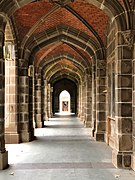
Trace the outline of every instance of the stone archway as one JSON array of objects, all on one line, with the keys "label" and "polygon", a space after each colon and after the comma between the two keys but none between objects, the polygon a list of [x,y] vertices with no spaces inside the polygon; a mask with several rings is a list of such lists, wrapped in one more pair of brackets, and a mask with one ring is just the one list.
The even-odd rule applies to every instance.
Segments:
[{"label": "stone archway", "polygon": [[60,80],[58,80],[58,81],[54,83],[53,88],[53,114],[60,112],[60,108],[62,112],[62,100],[61,102],[61,106],[60,103],[60,93],[64,91],[65,89],[70,95],[70,103],[68,99],[69,104],[68,102],[69,107],[68,112],[69,113],[75,113],[76,115],[77,109],[77,88],[76,84],[72,81],[68,79],[64,78]]},{"label": "stone archway", "polygon": [[67,114],[70,114],[71,110],[70,108],[71,100],[69,92],[65,90],[64,90],[60,93],[59,98],[59,110],[60,114],[65,114],[63,115]]}]

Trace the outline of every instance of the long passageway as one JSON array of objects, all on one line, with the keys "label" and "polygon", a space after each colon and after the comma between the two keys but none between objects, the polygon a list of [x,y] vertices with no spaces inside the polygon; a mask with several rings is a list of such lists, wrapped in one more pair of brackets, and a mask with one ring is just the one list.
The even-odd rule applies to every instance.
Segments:
[{"label": "long passageway", "polygon": [[132,170],[128,170],[116,169],[111,162],[111,150],[105,143],[101,142],[96,142],[90,135],[91,128],[84,128],[82,124],[78,118],[73,116],[57,116],[45,122],[45,127],[41,129],[36,129],[35,132],[36,139],[32,142],[13,145],[7,145],[7,149],[9,152],[9,161],[10,167],[6,170],[0,172],[0,180],[31,180],[94,180],[111,180],[115,179],[126,180],[135,180],[135,174]]}]

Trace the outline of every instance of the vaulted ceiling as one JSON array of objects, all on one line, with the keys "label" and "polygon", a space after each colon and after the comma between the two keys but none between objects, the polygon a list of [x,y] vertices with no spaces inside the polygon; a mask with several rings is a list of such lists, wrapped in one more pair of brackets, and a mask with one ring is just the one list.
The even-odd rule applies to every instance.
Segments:
[{"label": "vaulted ceiling", "polygon": [[[90,72],[91,64],[91,59],[93,52],[97,49],[101,49],[102,53],[100,54],[104,54],[104,49],[106,45],[106,40],[107,28],[111,17],[108,15],[107,11],[103,11],[104,7],[104,0],[37,0],[6,0],[6,2],[3,0],[0,5],[0,10],[6,13],[10,16],[12,23],[14,31],[15,29],[16,42],[19,49],[19,58],[23,58],[27,61],[29,65],[34,62],[34,66],[40,66],[45,74],[50,78],[61,71],[60,75],[61,74],[66,75],[67,72],[73,76],[77,75],[78,78],[83,78],[86,72]],[[116,6],[123,8],[123,0],[113,0],[116,2],[110,2],[115,4],[117,2]],[[108,1],[105,3],[109,6]],[[54,71],[56,73],[49,73]]]}]

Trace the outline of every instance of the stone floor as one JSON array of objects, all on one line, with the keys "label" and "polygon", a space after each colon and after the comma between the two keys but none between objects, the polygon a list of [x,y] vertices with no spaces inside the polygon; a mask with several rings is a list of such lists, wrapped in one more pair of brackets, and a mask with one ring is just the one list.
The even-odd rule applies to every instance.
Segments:
[{"label": "stone floor", "polygon": [[9,155],[9,161],[10,167],[6,170],[0,171],[0,180],[112,180],[116,179],[125,180],[135,180],[135,172],[131,170],[116,169],[111,162],[111,150],[105,143],[101,142],[97,142],[93,140],[90,136],[90,128],[84,128],[82,124],[78,118],[69,116],[58,116],[55,118],[53,118],[49,121],[45,122],[45,127],[41,129],[36,129],[35,132],[36,140],[32,142],[13,145],[6,145]]}]

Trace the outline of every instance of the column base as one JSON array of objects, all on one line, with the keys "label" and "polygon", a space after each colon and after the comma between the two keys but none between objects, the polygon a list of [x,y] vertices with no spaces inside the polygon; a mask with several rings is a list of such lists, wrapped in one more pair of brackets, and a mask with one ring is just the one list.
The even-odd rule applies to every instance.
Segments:
[{"label": "column base", "polygon": [[94,137],[96,141],[100,141],[104,142],[104,133],[102,132],[94,132]]},{"label": "column base", "polygon": [[6,150],[4,153],[0,153],[0,170],[6,169],[8,166],[8,152]]},{"label": "column base", "polygon": [[84,116],[80,116],[80,120],[83,121],[84,121]]},{"label": "column base", "polygon": [[49,116],[43,115],[43,121],[48,121],[49,118],[47,117]]},{"label": "column base", "polygon": [[43,128],[44,126],[44,121],[40,122],[36,122],[35,126],[36,124],[36,128]]},{"label": "column base", "polygon": [[5,144],[19,144],[20,142],[20,135],[18,134],[10,133],[6,133],[5,136]]},{"label": "column base", "polygon": [[92,137],[94,137],[95,129],[92,129],[91,133],[92,131]]},{"label": "column base", "polygon": [[131,167],[131,158],[132,152],[118,152],[118,151],[114,149],[112,152],[112,163],[113,163],[115,167],[119,168],[123,168],[130,169]]},{"label": "column base", "polygon": [[132,155],[131,163],[131,167],[135,172],[135,154]]},{"label": "column base", "polygon": [[87,128],[91,128],[91,122],[87,121],[89,122],[85,121],[84,124],[85,127]]},{"label": "column base", "polygon": [[48,116],[45,116],[45,121],[49,121],[49,120]]},{"label": "column base", "polygon": [[20,137],[21,135],[21,142],[29,142],[33,140],[34,140],[34,131],[30,131],[32,132],[25,132],[21,133]]}]

